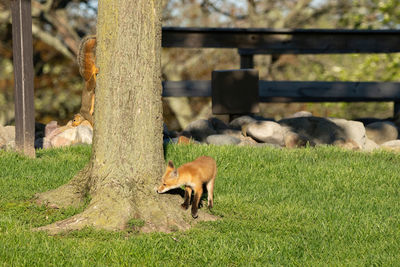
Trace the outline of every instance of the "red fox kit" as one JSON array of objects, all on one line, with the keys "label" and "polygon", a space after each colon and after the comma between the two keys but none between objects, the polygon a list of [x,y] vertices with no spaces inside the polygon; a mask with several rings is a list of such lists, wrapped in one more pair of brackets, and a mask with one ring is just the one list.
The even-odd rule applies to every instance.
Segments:
[{"label": "red fox kit", "polygon": [[162,178],[162,183],[156,193],[163,193],[169,190],[183,186],[185,186],[185,192],[184,201],[181,206],[184,210],[189,208],[192,190],[194,191],[194,197],[191,212],[193,219],[198,217],[197,213],[200,200],[203,190],[203,184],[206,184],[208,195],[208,207],[212,209],[213,203],[213,197],[214,183],[217,171],[216,163],[213,158],[206,156],[202,156],[191,162],[187,163],[176,169],[171,161],[169,161],[165,172]]}]

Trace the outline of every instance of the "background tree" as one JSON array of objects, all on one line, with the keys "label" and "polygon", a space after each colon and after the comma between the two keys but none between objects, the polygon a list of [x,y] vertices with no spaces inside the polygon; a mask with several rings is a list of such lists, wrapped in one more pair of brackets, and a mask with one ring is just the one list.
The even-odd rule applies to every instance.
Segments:
[{"label": "background tree", "polygon": [[[191,221],[189,213],[180,209],[180,196],[156,194],[156,187],[161,178],[164,164],[162,141],[161,77],[160,68],[161,40],[161,2],[144,0],[108,0],[99,2],[99,7],[97,30],[97,64],[100,70],[96,92],[96,110],[94,118],[94,139],[92,157],[89,165],[66,185],[38,196],[38,202],[58,207],[75,206],[83,204],[85,197],[90,194],[91,200],[85,211],[68,219],[40,228],[52,232],[81,229],[86,226],[113,230],[125,228],[131,219],[143,223],[142,231],[168,231],[188,228]],[[208,215],[202,214],[203,220]]]}]

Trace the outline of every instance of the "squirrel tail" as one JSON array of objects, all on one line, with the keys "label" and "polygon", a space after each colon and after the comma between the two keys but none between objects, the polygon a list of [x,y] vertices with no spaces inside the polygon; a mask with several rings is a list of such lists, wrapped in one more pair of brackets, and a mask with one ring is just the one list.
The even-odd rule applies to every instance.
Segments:
[{"label": "squirrel tail", "polygon": [[88,81],[93,78],[94,80],[96,77],[97,72],[98,74],[98,70],[95,65],[96,55],[96,36],[94,35],[90,35],[83,38],[80,44],[77,59],[81,76],[83,77],[85,81]]}]

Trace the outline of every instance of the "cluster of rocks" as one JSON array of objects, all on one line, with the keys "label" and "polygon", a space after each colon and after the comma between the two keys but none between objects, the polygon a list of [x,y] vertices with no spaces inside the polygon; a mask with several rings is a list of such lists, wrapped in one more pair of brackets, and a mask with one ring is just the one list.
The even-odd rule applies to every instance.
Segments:
[{"label": "cluster of rocks", "polygon": [[[59,126],[55,120],[45,125],[40,123],[35,123],[35,139],[34,144],[35,148],[56,148],[66,146],[76,145],[81,144],[91,144],[93,136],[93,128],[89,122],[85,121],[79,126],[72,126],[72,121],[68,122],[66,126]],[[14,150],[15,146],[15,126],[6,126],[4,127],[0,126],[0,149],[10,150]]]},{"label": "cluster of rocks", "polygon": [[[164,124],[164,143],[198,143],[218,145],[263,146],[270,146],[278,148],[291,148],[308,146],[329,145],[339,146],[344,148],[371,151],[379,148],[400,151],[399,128],[398,122],[387,120],[378,120],[361,122],[336,118],[330,118],[314,117],[311,113],[302,111],[297,113],[290,117],[277,121],[261,117],[251,116],[241,116],[228,123],[216,118],[197,120],[189,124],[182,132],[169,131]],[[87,120],[75,128],[70,121],[66,126],[60,126],[54,121],[45,125],[37,123],[35,128],[35,148],[50,148],[82,144],[92,144],[93,128]],[[15,126],[0,126],[0,149],[13,149],[15,145]]]},{"label": "cluster of rocks", "polygon": [[191,123],[180,133],[172,134],[168,142],[178,143],[182,141],[178,136],[184,136],[192,140],[197,143],[204,143],[218,145],[261,146],[270,146],[278,148],[289,148],[324,145],[333,145],[345,148],[357,150],[371,151],[379,148],[400,151],[399,129],[393,121],[385,120],[376,120],[365,125],[361,122],[336,118],[330,118],[314,117],[311,113],[302,111],[297,113],[290,117],[277,121],[270,119],[259,117],[244,116],[236,118],[227,124],[216,118],[211,118],[207,120],[198,120]]}]

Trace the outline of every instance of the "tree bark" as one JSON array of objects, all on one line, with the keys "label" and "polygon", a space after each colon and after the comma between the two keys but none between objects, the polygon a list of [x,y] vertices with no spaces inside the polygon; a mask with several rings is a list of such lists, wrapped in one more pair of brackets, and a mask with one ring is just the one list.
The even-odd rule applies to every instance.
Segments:
[{"label": "tree bark", "polygon": [[[57,189],[38,195],[38,202],[52,207],[81,206],[88,194],[92,199],[84,212],[62,221],[38,229],[54,233],[71,230],[77,230],[87,226],[111,230],[124,229],[131,219],[143,221],[145,225],[140,228],[143,232],[154,231],[171,231],[188,228],[194,222],[189,213],[180,209],[181,196],[173,195],[156,195],[156,187],[161,178],[164,166],[162,136],[161,72],[160,67],[161,39],[161,1],[135,0],[109,0],[99,1],[98,8],[96,63],[99,69],[96,89],[94,123],[94,132],[92,157],[89,165],[67,184]],[[204,213],[199,215],[204,219],[213,219],[211,215]]]}]

